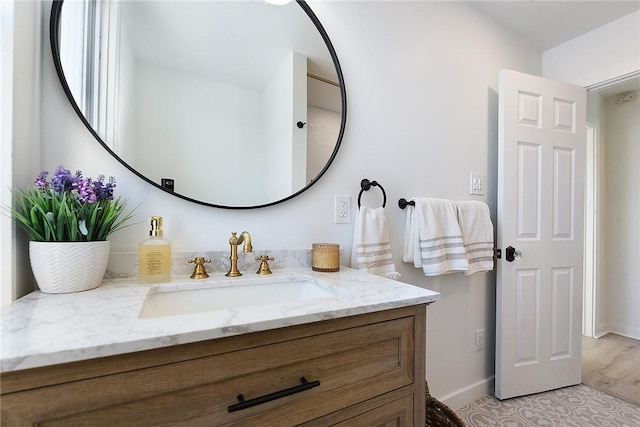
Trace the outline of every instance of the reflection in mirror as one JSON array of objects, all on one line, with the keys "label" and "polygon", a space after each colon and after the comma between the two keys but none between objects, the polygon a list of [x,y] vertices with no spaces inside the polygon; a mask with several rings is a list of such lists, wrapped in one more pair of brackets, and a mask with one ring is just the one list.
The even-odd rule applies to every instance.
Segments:
[{"label": "reflection in mirror", "polygon": [[101,143],[128,167],[148,181],[159,186],[163,179],[173,181],[175,194],[198,203],[231,208],[247,208],[265,206],[286,200],[306,189],[325,172],[337,152],[344,128],[346,103],[343,80],[335,52],[315,16],[304,2],[293,2],[283,6],[270,5],[261,0],[241,1],[106,1],[87,0],[55,2],[52,12],[52,47],[59,75],[77,112]]}]

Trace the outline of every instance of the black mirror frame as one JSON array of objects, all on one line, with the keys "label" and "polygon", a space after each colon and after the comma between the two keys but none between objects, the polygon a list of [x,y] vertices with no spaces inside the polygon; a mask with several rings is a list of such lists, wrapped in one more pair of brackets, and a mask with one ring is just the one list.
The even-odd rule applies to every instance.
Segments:
[{"label": "black mirror frame", "polygon": [[329,159],[321,171],[311,182],[301,189],[285,198],[264,204],[249,206],[226,206],[194,199],[171,191],[141,174],[126,162],[111,149],[106,144],[88,122],[75,100],[72,94],[63,71],[60,58],[59,43],[59,32],[60,16],[64,0],[54,0],[52,4],[49,29],[51,48],[54,64],[65,94],[78,116],[92,135],[102,146],[108,152],[125,167],[144,181],[163,191],[185,200],[198,204],[212,207],[237,210],[262,208],[282,203],[295,197],[306,191],[322,177],[333,162],[341,145],[346,124],[347,106],[345,85],[341,67],[334,48],[326,32],[315,14],[304,0],[296,0],[297,4],[302,8],[311,20],[322,37],[328,49],[336,70],[341,96],[341,104],[342,112],[340,129],[335,147]]}]

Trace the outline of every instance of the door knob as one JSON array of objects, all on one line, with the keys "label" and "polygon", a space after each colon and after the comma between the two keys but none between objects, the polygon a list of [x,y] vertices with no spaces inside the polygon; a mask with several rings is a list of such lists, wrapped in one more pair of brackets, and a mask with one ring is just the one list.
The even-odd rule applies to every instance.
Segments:
[{"label": "door knob", "polygon": [[508,246],[505,251],[506,259],[508,262],[512,262],[517,259],[521,259],[521,255],[522,255],[520,251],[511,246]]}]

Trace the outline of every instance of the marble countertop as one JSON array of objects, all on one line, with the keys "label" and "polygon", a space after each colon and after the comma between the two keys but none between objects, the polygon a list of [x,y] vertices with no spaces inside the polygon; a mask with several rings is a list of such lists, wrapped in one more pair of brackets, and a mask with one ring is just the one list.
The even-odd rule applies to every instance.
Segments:
[{"label": "marble countertop", "polygon": [[[326,273],[315,272],[308,268],[277,270],[268,278],[291,278],[295,275],[308,275],[342,290],[340,295],[291,303],[280,303],[151,318],[138,318],[142,305],[153,285],[141,285],[132,280],[108,280],[94,290],[70,294],[46,294],[36,291],[0,309],[1,329],[0,372],[8,372],[133,352],[254,332],[407,306],[430,303],[438,300],[441,294],[426,289],[387,279],[364,272],[342,267],[340,272]],[[203,281],[194,281],[184,277],[173,278],[172,282],[161,286],[201,283],[208,285],[212,282],[225,286],[241,283],[241,279],[261,277],[254,274],[247,274],[243,277],[230,279],[219,273]]]}]

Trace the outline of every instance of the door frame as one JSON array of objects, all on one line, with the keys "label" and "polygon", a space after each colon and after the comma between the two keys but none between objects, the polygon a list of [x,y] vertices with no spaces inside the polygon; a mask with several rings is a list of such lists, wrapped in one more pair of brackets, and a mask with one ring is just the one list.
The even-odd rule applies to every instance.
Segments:
[{"label": "door frame", "polygon": [[600,159],[598,155],[599,147],[598,128],[587,121],[586,139],[586,157],[585,214],[584,267],[582,335],[592,338],[596,336],[598,317],[597,306],[598,302],[597,293],[598,288],[597,283],[598,261],[597,250],[599,241],[598,230],[599,216],[597,210],[599,203],[599,195],[598,186],[599,180],[598,167]]},{"label": "door frame", "polygon": [[[599,338],[610,332],[602,327],[600,316],[600,301],[603,279],[602,274],[604,270],[601,242],[601,221],[602,217],[599,212],[601,202],[599,189],[601,184],[601,178],[599,169],[601,164],[601,142],[599,136],[601,127],[595,126],[587,121],[587,125],[594,127],[593,154],[593,164],[587,164],[587,168],[593,167],[593,174],[594,184],[592,189],[586,188],[593,198],[593,204],[585,207],[585,246],[584,265],[585,281],[583,291],[583,335],[590,337]],[[601,91],[640,77],[640,70],[635,71],[586,86],[587,95]],[[587,266],[591,266],[592,279],[589,284],[586,279]],[[593,217],[592,227],[587,227],[589,214]],[[588,248],[586,243],[591,240],[592,248]],[[586,299],[589,294],[592,300]]]}]

